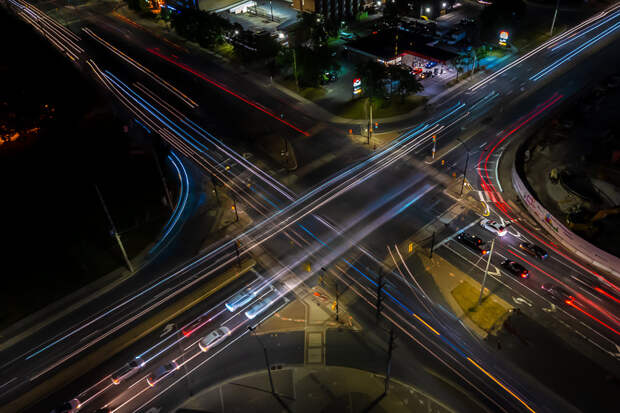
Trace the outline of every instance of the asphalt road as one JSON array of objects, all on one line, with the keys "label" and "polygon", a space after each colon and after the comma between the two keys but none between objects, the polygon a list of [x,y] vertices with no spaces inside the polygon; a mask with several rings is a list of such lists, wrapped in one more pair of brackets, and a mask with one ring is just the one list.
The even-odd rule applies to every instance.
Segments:
[{"label": "asphalt road", "polygon": [[[431,133],[438,134],[438,152],[459,137],[467,141],[469,146],[482,148],[494,136],[545,101],[556,103],[557,92],[564,98],[579,91],[581,76],[592,71],[600,54],[589,56],[565,75],[549,74],[542,81],[532,82],[527,79],[567,53],[568,47],[555,50],[543,50],[484,87],[456,95],[436,106],[426,123],[400,137],[394,144],[356,167],[337,174],[317,187],[310,183],[312,190],[299,198],[284,189],[271,177],[253,169],[231,151],[190,123],[189,119],[205,119],[208,129],[228,137],[224,130],[236,130],[232,138],[255,133],[275,133],[300,142],[298,131],[250,105],[239,104],[237,97],[208,98],[187,118],[177,113],[175,124],[169,120],[176,114],[160,101],[158,107],[167,117],[155,116],[135,99],[131,106],[154,130],[160,130],[179,151],[217,176],[238,194],[243,211],[256,222],[264,221],[241,236],[242,253],[251,252],[276,264],[263,274],[266,279],[279,277],[289,268],[298,269],[311,260],[312,271],[334,263],[363,242],[372,253],[384,255],[385,245],[400,239],[398,228],[405,237],[434,219],[454,203],[442,193],[457,163],[465,156],[461,151],[450,152],[456,159],[445,157],[447,168],[427,164]],[[144,291],[139,287],[126,286],[107,302],[123,303],[130,298],[131,303],[103,316],[67,339],[50,346],[50,331],[66,330],[68,318],[41,332],[18,349],[8,349],[18,355],[25,348],[47,348],[45,357],[15,358],[14,367],[21,377],[16,385],[37,374],[79,350],[74,357],[83,352],[83,342],[112,326],[130,325],[145,309],[166,304],[162,299],[170,290],[179,291],[197,276],[206,278],[234,262],[235,253],[229,245],[213,250],[202,263],[180,271],[178,275],[137,296],[132,292],[122,299],[126,291]],[[157,73],[168,73],[174,69],[174,85],[180,89],[197,92],[204,82],[194,74],[158,60],[147,50],[152,43],[162,51],[166,48],[153,39],[133,32],[123,50]],[[109,50],[91,44],[92,39],[87,41],[91,55],[100,67],[111,68],[110,72],[93,70],[120,100],[130,98],[133,93],[120,83],[120,75],[127,86],[139,81],[162,94],[161,87],[131,71],[108,55]],[[286,111],[287,102],[277,103],[273,97],[261,94],[259,89],[227,72],[217,76],[234,76],[228,83],[244,90],[245,95],[260,95],[262,105],[271,108],[273,113],[285,113],[285,119],[305,130],[315,122],[307,116]],[[462,374],[477,382],[482,394],[509,410],[522,408],[521,403],[486,377],[470,365]],[[594,340],[617,342],[615,333],[584,315],[574,314],[571,322],[585,326],[585,333]],[[519,374],[498,369],[506,379],[539,404],[549,396]],[[311,138],[315,153],[330,150],[323,142],[332,141],[332,147],[338,146],[330,129],[326,127]],[[514,280],[508,284],[529,300],[546,300],[531,288],[525,288]],[[611,25],[607,23],[574,39],[570,49],[584,43]],[[465,253],[455,254],[456,247],[449,240],[441,245],[456,263],[470,258]],[[549,273],[558,269],[552,265],[574,265],[558,255],[559,264],[551,260],[544,263]],[[209,63],[184,59],[184,63],[199,66],[201,73],[209,73]],[[472,345],[471,349],[485,362],[494,358]],[[187,130],[203,139],[204,148],[181,129]],[[498,248],[498,254],[511,254],[513,244]],[[532,272],[531,282],[539,282],[545,274]],[[545,109],[532,120],[531,125],[551,112]],[[356,158],[353,150],[342,156],[349,162]],[[110,19],[90,16],[89,23],[105,20],[111,25]],[[322,215],[338,226],[316,220]],[[465,224],[474,223],[477,217],[468,216]],[[441,347],[432,337],[424,337],[433,345]],[[442,351],[459,354],[443,344]],[[89,308],[99,309],[109,307],[100,303]],[[599,315],[614,314],[604,307]],[[230,121],[232,106],[236,121]],[[216,151],[215,155],[205,154],[205,150]],[[70,324],[80,325],[77,317]],[[108,398],[102,391],[97,397]],[[84,310],[82,314],[97,314]],[[131,30],[123,25],[121,31]]]}]

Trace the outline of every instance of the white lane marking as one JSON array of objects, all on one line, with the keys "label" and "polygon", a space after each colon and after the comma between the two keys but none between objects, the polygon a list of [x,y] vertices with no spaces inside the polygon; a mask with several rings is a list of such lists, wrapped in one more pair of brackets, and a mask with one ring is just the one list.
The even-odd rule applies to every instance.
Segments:
[{"label": "white lane marking", "polygon": [[[590,326],[584,323],[568,312],[563,308],[559,308],[562,313],[566,316],[571,319],[575,322],[581,324],[604,340],[614,346],[616,346],[616,343],[596,330]],[[471,264],[483,272],[484,269],[474,262],[465,257],[458,252],[453,249],[446,244],[443,246],[467,262]],[[551,304],[549,300],[542,296],[537,292],[532,289],[524,283],[516,283],[520,286],[527,289],[533,294],[546,303]],[[512,287],[493,276],[495,280],[517,294],[521,294]],[[605,350],[598,344],[595,345],[600,348],[605,352],[609,353],[609,351]]]},{"label": "white lane marking", "polygon": [[79,342],[80,342],[84,341],[88,339],[99,332],[100,330],[98,329],[96,330],[79,340]]},{"label": "white lane marking", "polygon": [[12,379],[8,381],[1,385],[0,384],[0,388],[4,387],[12,382],[17,379],[17,377],[13,377]]},{"label": "white lane marking", "polygon": [[514,303],[515,302],[517,304],[525,304],[530,307],[534,306],[533,305],[532,302],[522,297],[512,297]]},{"label": "white lane marking", "polygon": [[164,328],[162,334],[160,334],[160,338],[168,334],[175,328],[175,324],[173,323],[168,323]]}]

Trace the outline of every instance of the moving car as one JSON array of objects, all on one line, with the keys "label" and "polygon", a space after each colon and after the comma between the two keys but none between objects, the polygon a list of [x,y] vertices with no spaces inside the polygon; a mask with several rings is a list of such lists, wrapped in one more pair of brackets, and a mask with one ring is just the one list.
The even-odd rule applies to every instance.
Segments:
[{"label": "moving car", "polygon": [[71,399],[71,400],[56,408],[51,411],[51,413],[74,413],[78,412],[81,407],[81,405],[78,399]]},{"label": "moving car", "polygon": [[251,301],[256,295],[256,294],[251,287],[246,287],[237,293],[229,300],[225,304],[226,308],[231,312],[235,312],[238,308],[242,307]]},{"label": "moving car", "polygon": [[157,382],[171,373],[179,369],[179,365],[176,361],[172,361],[161,366],[160,366],[147,377],[147,381],[148,385],[152,387],[156,385]]},{"label": "moving car", "polygon": [[132,376],[138,372],[145,364],[145,363],[141,358],[137,357],[135,359],[126,364],[112,375],[111,378],[113,384],[118,385],[122,381]]},{"label": "moving car", "polygon": [[513,275],[518,276],[525,279],[529,277],[529,271],[520,264],[514,261],[507,259],[501,262],[501,266],[505,268],[507,271]]},{"label": "moving car", "polygon": [[215,346],[225,339],[225,338],[231,334],[230,330],[226,327],[219,327],[210,333],[202,339],[199,343],[199,347],[203,352],[207,352],[210,348]]},{"label": "moving car", "polygon": [[185,337],[187,337],[207,323],[210,320],[207,318],[202,316],[197,319],[184,327],[183,326],[182,333]]},{"label": "moving car", "polygon": [[570,292],[563,288],[555,284],[549,283],[545,283],[541,285],[541,288],[555,299],[559,301],[562,301],[567,303],[571,303],[576,299],[572,296]]},{"label": "moving car", "polygon": [[548,255],[546,251],[540,247],[534,244],[527,242],[521,242],[519,246],[521,250],[522,250],[528,254],[542,260],[547,259]]},{"label": "moving car", "polygon": [[471,249],[485,256],[488,252],[484,247],[484,241],[478,237],[470,234],[466,232],[463,232],[456,237],[458,241],[467,246]]},{"label": "moving car", "polygon": [[480,223],[481,226],[489,231],[494,233],[500,236],[501,237],[505,236],[507,232],[506,227],[502,225],[496,221],[488,219],[483,219]]},{"label": "moving car", "polygon": [[249,319],[253,319],[259,314],[263,312],[272,303],[279,297],[279,293],[276,289],[266,295],[251,306],[248,311],[245,312],[246,317]]},{"label": "moving car", "polygon": [[592,290],[604,298],[609,299],[617,303],[620,302],[620,294],[617,289],[613,286],[593,275],[586,273],[582,273],[580,274],[572,274],[570,277],[584,286],[591,290]]}]

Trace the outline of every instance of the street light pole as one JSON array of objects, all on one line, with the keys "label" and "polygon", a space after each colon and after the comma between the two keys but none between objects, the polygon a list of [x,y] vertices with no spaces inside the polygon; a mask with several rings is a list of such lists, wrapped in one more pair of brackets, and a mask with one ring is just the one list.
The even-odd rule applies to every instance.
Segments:
[{"label": "street light pole", "polygon": [[495,238],[493,238],[490,251],[485,270],[481,287],[481,289],[478,301],[478,307],[479,305],[480,307],[483,294],[485,287],[488,271],[490,263],[494,248]]},{"label": "street light pole", "polygon": [[554,13],[550,30],[550,36],[554,35],[553,34],[554,27],[558,11],[560,2],[560,0],[557,0],[556,5],[556,7]]},{"label": "street light pole", "polygon": [[273,23],[274,19],[273,10],[272,4],[272,0],[269,0],[270,7],[271,13],[271,20]]},{"label": "street light pole", "polygon": [[95,188],[103,208],[106,215],[110,223],[112,233],[116,240],[118,244],[122,254],[125,262],[131,273],[135,272],[134,271],[133,267],[128,257],[124,247],[121,239],[117,231],[111,216],[108,209],[106,205],[103,197],[97,185],[95,185]]},{"label": "street light pole", "polygon": [[467,155],[464,169],[463,174],[463,180],[459,196],[462,197],[464,189],[465,179],[466,181],[466,175],[469,159],[470,153],[469,149],[465,143],[459,138],[455,138],[465,147]]}]

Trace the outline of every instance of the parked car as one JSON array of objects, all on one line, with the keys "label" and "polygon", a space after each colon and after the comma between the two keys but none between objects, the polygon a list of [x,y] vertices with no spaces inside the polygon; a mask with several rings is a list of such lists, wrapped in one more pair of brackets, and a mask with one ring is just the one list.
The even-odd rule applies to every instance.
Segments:
[{"label": "parked car", "polygon": [[156,385],[158,381],[167,376],[173,372],[179,369],[179,365],[175,360],[160,366],[147,377],[147,381],[148,385],[152,387]]},{"label": "parked car", "polygon": [[484,247],[485,244],[483,240],[476,236],[470,234],[466,232],[463,232],[456,237],[458,241],[465,245],[471,249],[485,256],[489,252]]},{"label": "parked car", "polygon": [[74,413],[78,412],[81,407],[80,401],[79,400],[74,398],[58,407],[52,410],[51,413]]},{"label": "parked car", "polygon": [[547,259],[548,255],[546,251],[540,247],[534,244],[527,242],[521,242],[519,246],[521,250],[522,250],[528,254],[542,260]]},{"label": "parked car", "polygon": [[483,219],[480,223],[481,226],[489,231],[494,233],[500,236],[501,237],[505,236],[507,232],[506,227],[502,225],[496,221],[488,219]]},{"label": "parked car", "polygon": [[112,374],[111,379],[113,384],[117,385],[124,380],[132,376],[138,372],[143,366],[144,368],[145,363],[140,357],[136,357],[136,358],[126,364],[114,373]]},{"label": "parked car", "polygon": [[575,299],[571,293],[565,289],[555,284],[549,283],[545,283],[540,286],[547,293],[555,300],[564,302],[568,303],[572,303]]},{"label": "parked car", "polygon": [[434,67],[438,64],[436,63],[438,62],[430,61],[425,64],[425,68],[429,69]]},{"label": "parked car", "polygon": [[229,336],[231,332],[229,328],[225,327],[219,327],[210,333],[202,339],[199,343],[199,347],[203,352],[207,352],[211,348],[215,346],[224,340],[228,336]]},{"label": "parked car", "polygon": [[525,279],[529,277],[529,271],[520,264],[514,261],[507,259],[501,262],[501,266],[507,270],[511,274]]}]

